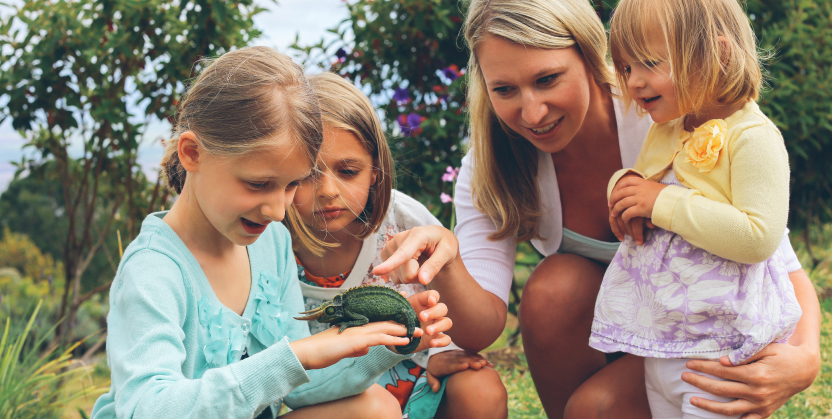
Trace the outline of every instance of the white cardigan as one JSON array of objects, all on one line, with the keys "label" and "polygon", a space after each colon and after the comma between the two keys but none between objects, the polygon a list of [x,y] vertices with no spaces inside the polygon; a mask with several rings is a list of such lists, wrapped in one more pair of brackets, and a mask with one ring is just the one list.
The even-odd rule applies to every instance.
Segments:
[{"label": "white cardigan", "polygon": [[[495,223],[485,214],[477,210],[473,203],[470,183],[473,169],[470,153],[462,159],[462,165],[456,185],[454,201],[456,212],[457,225],[454,232],[459,241],[461,257],[467,269],[483,288],[499,297],[507,304],[514,271],[516,248],[516,240],[512,237],[496,241],[488,240],[488,236],[497,230]],[[550,154],[538,151],[539,160],[537,178],[542,206],[544,212],[540,220],[539,231],[542,238],[530,241],[534,247],[545,256],[557,253],[560,248],[563,235],[562,210],[555,168]],[[636,106],[630,106],[629,111],[621,101],[614,97],[614,107],[623,168],[633,167],[652,121],[648,116],[641,118],[636,114]],[[787,260],[789,273],[800,269],[800,265],[786,235],[781,245]]]}]

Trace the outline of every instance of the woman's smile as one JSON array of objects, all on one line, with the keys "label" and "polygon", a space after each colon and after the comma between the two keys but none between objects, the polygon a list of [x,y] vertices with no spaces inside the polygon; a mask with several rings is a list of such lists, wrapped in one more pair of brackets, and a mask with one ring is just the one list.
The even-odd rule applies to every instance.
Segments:
[{"label": "woman's smile", "polygon": [[556,135],[557,128],[560,127],[560,123],[563,121],[564,117],[562,116],[553,122],[547,125],[541,127],[535,128],[527,128],[531,135],[535,137],[541,137],[537,139],[541,141],[545,137],[552,137]]}]

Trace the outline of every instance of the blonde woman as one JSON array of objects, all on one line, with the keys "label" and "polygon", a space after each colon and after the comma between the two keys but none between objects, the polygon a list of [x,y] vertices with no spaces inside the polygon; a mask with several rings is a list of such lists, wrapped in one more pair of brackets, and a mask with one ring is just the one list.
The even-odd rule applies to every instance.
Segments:
[{"label": "blonde woman", "polygon": [[[392,276],[403,282],[421,281],[440,291],[454,321],[453,341],[471,351],[484,349],[499,336],[504,327],[517,241],[528,240],[546,257],[534,271],[524,289],[519,315],[524,347],[539,396],[549,418],[625,417],[650,418],[644,382],[643,359],[632,355],[607,355],[588,347],[594,307],[604,272],[620,244],[610,226],[610,213],[605,193],[608,180],[619,168],[632,167],[651,122],[648,117],[641,118],[617,97],[618,88],[606,60],[606,39],[603,27],[587,0],[471,0],[464,31],[471,53],[469,64],[470,148],[463,162],[456,189],[457,236],[438,227],[422,227],[405,232],[389,242],[383,254],[389,260],[376,268],[376,273],[392,271]],[[738,399],[727,404],[700,399],[696,406],[723,415],[750,413],[749,418],[765,417],[812,383],[819,369],[819,306],[813,288],[785,236],[780,245],[788,260],[787,266],[803,315],[789,344],[770,344],[752,359],[755,363],[733,366],[711,361],[690,361],[688,368],[731,381],[719,381],[692,373],[684,373],[681,379],[712,394]],[[627,234],[640,241],[646,219],[625,226]]]}]

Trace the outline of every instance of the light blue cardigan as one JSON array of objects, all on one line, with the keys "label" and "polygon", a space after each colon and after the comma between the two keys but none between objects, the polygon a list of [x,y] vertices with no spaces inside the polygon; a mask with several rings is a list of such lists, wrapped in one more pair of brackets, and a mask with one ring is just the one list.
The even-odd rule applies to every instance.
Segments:
[{"label": "light blue cardigan", "polygon": [[[108,364],[111,368],[112,388],[98,399],[92,411],[92,418],[250,418],[270,407],[275,415],[282,401],[293,409],[360,393],[374,383],[380,374],[407,357],[394,353],[383,347],[374,347],[365,357],[345,359],[325,369],[305,371],[288,343],[309,336],[307,323],[291,318],[304,308],[288,231],[279,223],[272,223],[257,241],[247,248],[251,265],[252,283],[249,299],[242,317],[220,304],[196,260],[176,234],[162,219],[166,212],[150,214],[143,222],[140,234],[126,249],[110,291],[107,346]],[[250,356],[240,361],[244,352]]]}]

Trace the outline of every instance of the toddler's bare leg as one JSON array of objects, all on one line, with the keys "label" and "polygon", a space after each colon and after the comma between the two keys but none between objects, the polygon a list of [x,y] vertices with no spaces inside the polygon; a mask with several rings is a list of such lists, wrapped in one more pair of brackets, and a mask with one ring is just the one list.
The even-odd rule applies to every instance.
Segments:
[{"label": "toddler's bare leg", "polygon": [[402,413],[398,402],[393,395],[378,384],[373,384],[369,389],[357,395],[333,401],[301,408],[280,416],[281,419],[315,419],[319,418],[370,419],[401,419]]},{"label": "toddler's bare leg", "polygon": [[497,372],[493,368],[485,367],[479,370],[466,370],[453,374],[448,378],[444,395],[436,415],[434,419],[465,419],[469,418],[484,419],[506,419],[508,415],[507,404],[507,392]]}]

